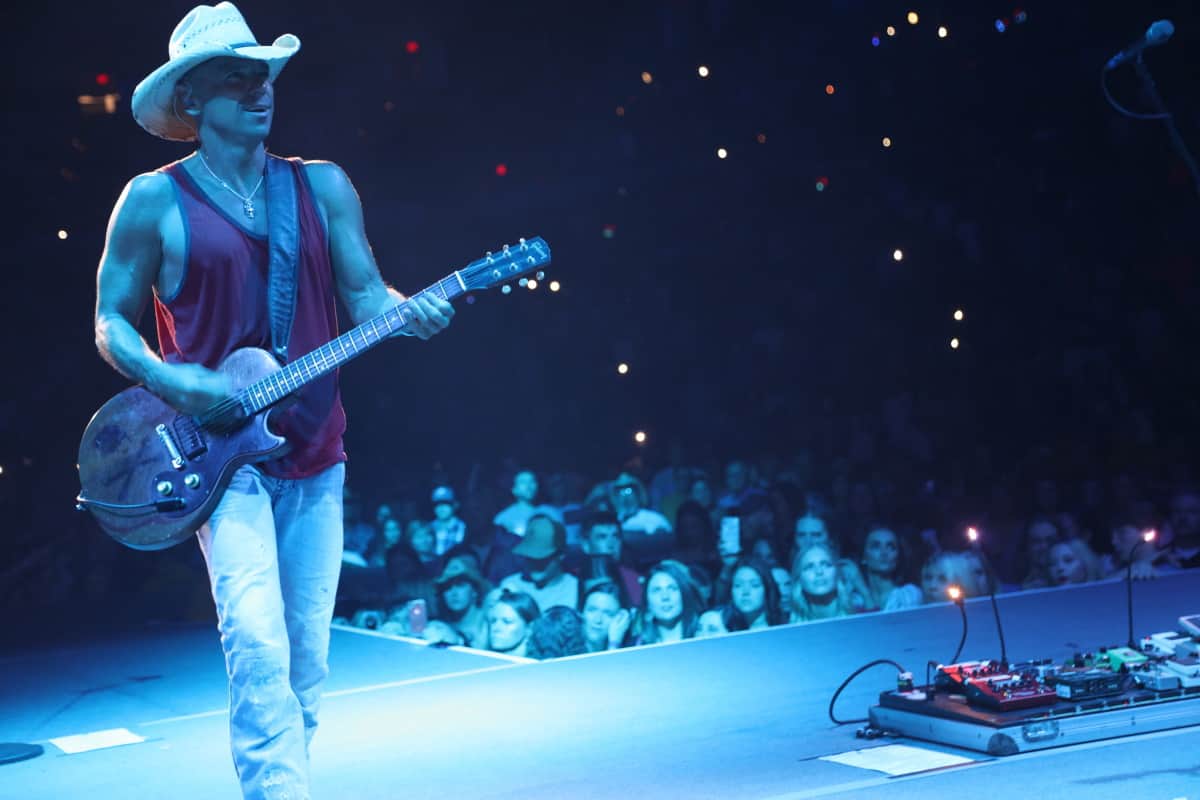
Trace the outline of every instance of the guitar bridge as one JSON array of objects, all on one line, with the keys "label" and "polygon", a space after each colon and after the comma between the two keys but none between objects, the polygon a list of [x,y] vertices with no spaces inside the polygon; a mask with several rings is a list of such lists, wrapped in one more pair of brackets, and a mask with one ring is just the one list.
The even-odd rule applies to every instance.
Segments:
[{"label": "guitar bridge", "polygon": [[176,441],[185,458],[189,460],[193,460],[207,452],[207,444],[203,434],[196,422],[192,417],[182,415],[175,418],[172,426]]}]

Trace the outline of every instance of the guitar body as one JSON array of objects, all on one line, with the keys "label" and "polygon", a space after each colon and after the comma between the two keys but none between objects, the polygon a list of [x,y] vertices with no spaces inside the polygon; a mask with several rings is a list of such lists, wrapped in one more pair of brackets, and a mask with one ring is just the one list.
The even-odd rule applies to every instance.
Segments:
[{"label": "guitar body", "polygon": [[[186,540],[209,519],[238,467],[275,459],[287,452],[288,442],[268,428],[270,409],[292,397],[305,384],[331,372],[415,322],[411,297],[282,367],[265,349],[245,348],[230,353],[217,370],[228,377],[232,394],[198,417],[181,414],[141,386],[127,389],[105,403],[90,421],[81,440],[78,460],[81,488],[76,507],[90,511],[105,532],[124,545],[141,550],[165,549]],[[419,294],[448,300],[468,292],[487,289],[517,278],[551,262],[549,245],[536,236],[483,257],[451,273]]]},{"label": "guitar body", "polygon": [[[91,419],[81,439],[78,461],[81,486],[81,500],[105,532],[124,545],[141,550],[161,550],[186,540],[210,517],[235,472],[241,465],[269,460],[286,453],[287,441],[268,429],[269,409],[249,417],[242,426],[226,435],[196,428],[193,418],[181,414],[140,385],[121,392],[104,404]],[[217,370],[228,377],[234,393],[281,369],[279,364],[268,351],[245,347],[230,354]]]}]

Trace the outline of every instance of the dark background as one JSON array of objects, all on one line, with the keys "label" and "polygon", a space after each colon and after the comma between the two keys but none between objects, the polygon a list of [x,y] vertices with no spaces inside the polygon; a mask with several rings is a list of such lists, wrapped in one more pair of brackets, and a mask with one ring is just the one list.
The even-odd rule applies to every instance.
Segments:
[{"label": "dark background", "polygon": [[[1190,2],[1028,4],[1018,25],[1012,3],[914,3],[921,23],[908,25],[901,5],[877,2],[792,3],[664,0],[635,3],[388,3],[244,2],[239,6],[261,42],[291,31],[304,43],[279,80],[272,152],[337,161],[363,198],[369,237],[386,280],[409,293],[520,235],[546,237],[563,290],[482,294],[433,342],[391,342],[342,370],[352,482],[374,493],[425,493],[433,470],[460,482],[473,464],[521,463],[604,478],[635,455],[647,466],[662,464],[673,441],[704,457],[805,452],[830,459],[893,398],[908,398],[936,453],[917,473],[950,479],[967,467],[981,486],[1022,469],[1033,451],[1051,468],[1102,477],[1128,470],[1166,480],[1190,476],[1196,462],[1197,194],[1161,123],[1124,118],[1103,99],[1100,66],[1160,17],[1175,21],[1175,38],[1146,56],[1185,141],[1197,144],[1198,15]],[[83,581],[103,533],[74,509],[76,444],[92,412],[128,383],[97,356],[93,341],[94,275],[110,210],[127,179],[191,152],[143,133],[127,110],[133,86],[166,58],[167,36],[192,3],[48,5],[9,20],[5,166],[9,195],[2,299],[8,375],[0,402],[0,574],[22,620],[46,619],[63,598],[45,590],[48,573],[69,585]],[[121,96],[115,115],[82,114],[76,97],[96,93],[99,72]],[[1126,107],[1150,111],[1132,69],[1113,72],[1109,87]],[[121,553],[150,568],[168,555]],[[889,23],[898,35],[870,46]]]}]

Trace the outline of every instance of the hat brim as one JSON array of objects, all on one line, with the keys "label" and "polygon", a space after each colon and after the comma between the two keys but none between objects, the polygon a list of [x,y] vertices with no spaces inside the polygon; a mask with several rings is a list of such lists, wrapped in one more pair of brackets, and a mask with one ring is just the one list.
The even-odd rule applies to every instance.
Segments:
[{"label": "hat brim", "polygon": [[195,129],[176,116],[173,108],[175,87],[179,79],[190,70],[204,62],[218,57],[232,57],[265,62],[268,67],[270,80],[275,81],[289,59],[300,50],[300,39],[292,34],[283,34],[270,45],[250,45],[238,47],[213,47],[196,50],[169,61],[142,80],[134,90],[131,105],[133,116],[140,126],[153,135],[172,141],[196,141]]}]

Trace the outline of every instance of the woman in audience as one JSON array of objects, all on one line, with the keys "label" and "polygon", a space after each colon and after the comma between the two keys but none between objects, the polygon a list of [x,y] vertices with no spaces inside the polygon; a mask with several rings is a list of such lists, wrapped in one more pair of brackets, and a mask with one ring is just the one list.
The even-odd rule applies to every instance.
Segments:
[{"label": "woman in audience", "polygon": [[1026,576],[1022,582],[1022,589],[1043,588],[1051,585],[1049,573],[1049,552],[1052,545],[1063,538],[1056,524],[1049,517],[1037,517],[1030,522],[1025,531],[1023,550],[1026,562]]},{"label": "woman in audience", "polygon": [[587,652],[596,652],[623,647],[630,626],[631,618],[629,610],[622,605],[623,593],[618,584],[610,580],[598,580],[584,585],[584,596],[581,603],[584,634]]},{"label": "woman in audience", "polygon": [[949,586],[954,585],[959,587],[965,597],[981,596],[988,593],[986,578],[981,579],[977,561],[978,555],[972,552],[968,553],[951,551],[944,551],[929,557],[922,569],[922,595],[924,603],[944,602],[951,599],[947,592]]},{"label": "woman in audience", "polygon": [[914,584],[908,582],[908,546],[892,529],[875,525],[869,531],[864,540],[860,555],[864,582],[864,610],[881,610],[888,611],[919,606],[922,601],[922,590]]},{"label": "woman in audience", "polygon": [[760,560],[754,557],[740,559],[734,569],[732,583],[731,596],[733,608],[744,622],[744,629],[755,630],[781,624],[785,621],[781,612],[777,587],[769,567]]},{"label": "woman in audience", "polygon": [[698,601],[685,566],[676,561],[668,559],[660,562],[652,567],[648,574],[646,589],[641,616],[641,630],[636,644],[647,644],[678,641],[694,636],[699,612]]},{"label": "woman in audience", "polygon": [[542,660],[580,654],[588,652],[581,615],[572,608],[565,606],[552,606],[530,624],[525,656]]},{"label": "woman in audience", "polygon": [[1100,559],[1083,540],[1076,538],[1059,540],[1051,546],[1047,557],[1049,577],[1051,585],[1058,586],[1069,584],[1087,583],[1102,578],[1102,567]]},{"label": "woman in audience", "polygon": [[525,657],[526,653],[530,625],[540,614],[536,601],[526,593],[502,590],[487,611],[490,650],[508,655]]},{"label": "woman in audience", "polygon": [[837,552],[829,543],[816,543],[808,546],[797,555],[792,575],[792,603],[791,622],[801,622],[845,616],[854,612],[850,586],[842,576]]}]

